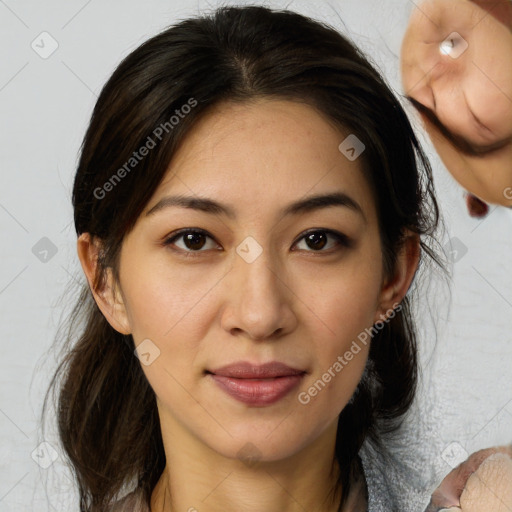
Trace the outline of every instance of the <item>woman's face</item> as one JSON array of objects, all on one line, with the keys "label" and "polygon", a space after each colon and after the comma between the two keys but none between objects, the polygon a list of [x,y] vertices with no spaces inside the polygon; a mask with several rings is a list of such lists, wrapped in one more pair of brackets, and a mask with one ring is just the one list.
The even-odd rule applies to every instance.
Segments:
[{"label": "woman's face", "polygon": [[[384,314],[390,286],[383,282],[382,258],[375,205],[361,169],[361,158],[350,161],[337,148],[349,133],[341,134],[310,107],[294,102],[261,100],[250,104],[224,104],[203,118],[179,148],[166,175],[131,232],[125,237],[120,254],[119,283],[124,303],[127,331],[132,333],[136,345],[142,344],[142,368],[157,397],[164,439],[197,440],[223,456],[235,458],[241,449],[255,451],[262,460],[282,459],[305,447],[333,426],[360,380],[368,356],[369,342],[354,349],[353,341]],[[294,377],[277,377],[261,382],[211,373],[223,366],[240,362],[256,365],[277,361],[302,372]],[[176,196],[193,199],[208,199],[225,206],[229,214],[217,207],[179,207],[168,198]],[[335,376],[313,397],[308,390],[330,367]],[[305,202],[311,197],[338,194],[337,205],[330,201]],[[196,237],[186,233],[176,236],[177,230],[202,230]],[[340,355],[345,362],[340,372],[332,370]],[[304,207],[288,208],[296,202]],[[316,233],[307,240],[306,232]],[[352,350],[350,360],[344,355]]]},{"label": "woman's face", "polygon": [[435,147],[447,168],[463,187],[484,201],[511,206],[512,200],[512,4],[507,0],[472,2],[468,0],[425,0],[414,9],[402,46],[402,78],[406,94],[428,109],[451,134],[464,141],[464,150],[452,145],[428,115],[422,117]]}]

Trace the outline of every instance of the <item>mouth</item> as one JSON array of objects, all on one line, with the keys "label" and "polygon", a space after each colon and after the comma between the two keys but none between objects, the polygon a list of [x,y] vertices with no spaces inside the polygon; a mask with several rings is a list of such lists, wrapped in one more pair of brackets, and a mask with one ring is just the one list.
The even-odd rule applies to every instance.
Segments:
[{"label": "mouth", "polygon": [[267,406],[277,402],[286,396],[300,383],[307,372],[303,370],[291,367],[283,363],[273,362],[257,365],[247,362],[238,362],[213,370],[207,370],[206,373],[222,391],[232,398],[248,405],[258,407]]}]

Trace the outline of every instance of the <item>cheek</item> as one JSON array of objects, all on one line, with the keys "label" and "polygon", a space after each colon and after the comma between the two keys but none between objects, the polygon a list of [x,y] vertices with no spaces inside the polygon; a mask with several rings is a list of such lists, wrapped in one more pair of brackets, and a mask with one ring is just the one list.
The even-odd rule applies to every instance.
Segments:
[{"label": "cheek", "polygon": [[298,294],[302,294],[307,300],[308,307],[311,312],[311,319],[318,324],[319,331],[323,332],[333,350],[339,349],[350,340],[357,336],[364,328],[372,325],[374,316],[378,306],[379,276],[369,268],[352,269],[348,268],[340,271],[338,275],[331,275],[324,280],[320,280],[314,287],[314,292],[305,289],[307,284],[303,282],[304,288],[296,290]]},{"label": "cheek", "polygon": [[365,366],[371,341],[371,331],[379,303],[381,276],[380,249],[376,245],[372,250],[366,249],[344,267],[340,267],[337,273],[332,273],[319,278],[314,293],[305,291],[310,316],[312,336],[315,354],[315,369],[305,385],[305,391],[319,408],[327,405],[341,410],[355,390]]},{"label": "cheek", "polygon": [[202,301],[208,298],[208,294],[222,278],[222,270],[213,268],[200,272],[192,265],[188,268],[182,265],[177,265],[164,257],[154,258],[147,257],[134,260],[134,264],[127,264],[125,268],[125,283],[124,288],[129,299],[127,306],[131,318],[135,339],[141,336],[147,337],[154,336],[160,339],[173,338],[173,333],[179,331],[181,324],[187,324],[190,334],[190,338],[194,340],[194,326],[198,326],[202,311]]},{"label": "cheek", "polygon": [[309,408],[308,414],[322,419],[322,422],[328,423],[336,418],[347,404],[361,379],[368,357],[371,340],[371,324],[365,323],[348,314],[340,314],[337,323],[337,336],[333,336],[316,340],[315,355],[315,365],[311,374],[307,376],[298,396],[298,402]]},{"label": "cheek", "polygon": [[203,272],[189,268],[185,271],[184,266],[170,264],[170,260],[162,259],[149,258],[139,260],[127,261],[121,279],[127,300],[127,310],[132,328],[132,335],[139,354],[148,352],[152,355],[148,365],[143,364],[143,358],[139,355],[143,369],[151,385],[159,396],[175,397],[169,401],[179,403],[185,398],[179,383],[186,385],[201,374],[202,367],[196,361],[203,359],[204,343],[201,342],[208,336],[208,328],[215,320],[211,301],[217,285],[221,283],[223,274],[222,269]]},{"label": "cheek", "polygon": [[505,35],[508,40],[504,40],[491,42],[492,46],[488,46],[477,41],[475,45],[475,55],[471,64],[472,68],[469,72],[464,84],[464,89],[469,101],[474,107],[476,115],[495,132],[498,137],[505,138],[512,135],[512,35]]}]

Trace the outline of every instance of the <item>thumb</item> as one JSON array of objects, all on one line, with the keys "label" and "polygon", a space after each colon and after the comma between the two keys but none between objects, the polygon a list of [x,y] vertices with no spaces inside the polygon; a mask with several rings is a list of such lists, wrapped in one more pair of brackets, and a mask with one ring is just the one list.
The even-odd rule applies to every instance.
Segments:
[{"label": "thumb", "polygon": [[[441,508],[457,507],[461,507],[461,496],[468,481],[471,475],[476,472],[485,460],[494,454],[501,453],[512,457],[512,446],[504,446],[500,447],[490,448],[478,451],[473,454],[464,462],[451,471],[445,478],[437,489],[432,493],[431,501],[425,512],[438,512]],[[478,512],[493,510],[484,508]]]},{"label": "thumb", "polygon": [[488,511],[497,512],[510,512],[512,509],[512,458],[504,453],[495,453],[486,459],[475,472],[470,476],[462,493],[460,499],[461,508],[463,512],[484,512]]}]

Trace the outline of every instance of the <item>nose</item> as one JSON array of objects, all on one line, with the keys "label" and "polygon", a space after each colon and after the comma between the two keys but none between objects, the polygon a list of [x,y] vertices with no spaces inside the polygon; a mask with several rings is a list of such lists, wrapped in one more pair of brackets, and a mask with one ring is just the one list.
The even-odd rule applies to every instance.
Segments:
[{"label": "nose", "polygon": [[443,125],[451,132],[458,135],[466,135],[470,132],[471,120],[464,90],[464,84],[460,77],[456,78],[453,77],[440,65],[422,77],[422,78],[408,95],[421,104],[432,111]]},{"label": "nose", "polygon": [[430,48],[425,48],[418,43],[412,44],[404,44],[402,51],[402,80],[404,90],[407,96],[411,97],[433,111],[435,104],[432,89],[432,81],[439,76],[439,63],[437,59],[432,59]]},{"label": "nose", "polygon": [[476,127],[476,123],[468,102],[467,95],[467,86],[462,80],[456,81],[447,81],[436,83],[433,87],[433,92],[436,102],[436,114],[441,123],[445,126],[448,131],[457,136],[463,137],[467,140],[472,141],[478,140],[479,133]]},{"label": "nose", "polygon": [[425,107],[435,112],[436,103],[433,90],[430,81],[428,77],[424,77],[424,78],[408,95]]},{"label": "nose", "polygon": [[222,325],[224,330],[228,331],[233,335],[242,335],[256,341],[264,341],[279,337],[294,329],[297,321],[293,309],[293,302],[297,300],[286,281],[286,273],[283,268],[283,262],[279,263],[276,258],[271,257],[269,250],[264,249],[255,260],[245,259],[237,253],[234,258],[234,262],[228,278],[224,284],[224,306],[222,316]]}]

